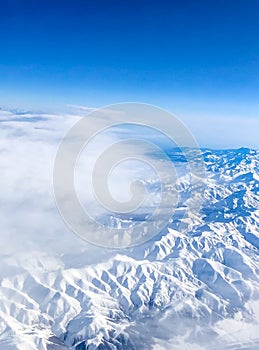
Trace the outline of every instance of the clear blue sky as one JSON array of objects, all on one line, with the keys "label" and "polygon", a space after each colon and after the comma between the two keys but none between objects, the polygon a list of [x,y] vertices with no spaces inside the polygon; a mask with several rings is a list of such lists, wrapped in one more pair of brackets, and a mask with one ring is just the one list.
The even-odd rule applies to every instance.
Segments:
[{"label": "clear blue sky", "polygon": [[6,0],[0,2],[0,106],[35,108],[59,108],[67,104],[81,104],[95,107],[117,102],[132,101],[152,103],[168,109],[183,116],[205,118],[221,118],[230,117],[259,119],[259,0],[210,0],[146,1],[52,0]]}]

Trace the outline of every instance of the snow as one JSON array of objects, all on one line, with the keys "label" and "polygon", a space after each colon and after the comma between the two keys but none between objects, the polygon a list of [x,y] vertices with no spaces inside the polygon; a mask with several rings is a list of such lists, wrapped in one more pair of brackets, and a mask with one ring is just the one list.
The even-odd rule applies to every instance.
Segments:
[{"label": "snow", "polygon": [[[45,199],[37,212],[36,200],[30,207],[34,207],[33,232],[40,230],[39,238],[28,234],[27,242],[23,234],[10,244],[8,237],[17,237],[6,223],[7,215],[3,221],[3,230],[0,275],[0,350],[25,350],[146,349],[162,350],[185,349],[257,349],[259,345],[258,331],[259,327],[259,261],[258,257],[259,237],[259,152],[247,149],[217,151],[203,150],[207,172],[207,182],[200,211],[191,211],[183,218],[185,199],[191,190],[190,178],[183,172],[178,179],[178,185],[181,195],[174,221],[162,232],[150,241],[129,249],[107,250],[84,243],[56,223],[55,216],[48,214],[50,198]],[[12,178],[4,178],[2,184],[6,210],[13,204],[8,202],[7,184],[12,187],[17,181],[17,174]],[[11,114],[0,112],[5,126],[9,126],[8,136],[19,127],[23,128],[25,122],[11,126]],[[56,230],[51,233],[46,231],[48,219]],[[43,187],[37,193],[40,199],[49,192]],[[32,195],[35,196],[36,183],[32,183]],[[40,220],[40,211],[43,207],[44,222]],[[37,153],[44,148],[41,139]],[[24,197],[19,193],[18,201],[23,203]],[[21,216],[15,216],[16,224],[21,221]],[[180,223],[184,223],[185,231],[179,229]],[[30,202],[30,193],[26,192],[26,198]],[[8,174],[8,160],[4,159]],[[43,120],[38,120],[39,125],[44,126]],[[50,161],[44,158],[45,166]],[[16,250],[20,244],[24,249]],[[23,156],[25,149],[19,149]],[[52,123],[57,127],[54,117]],[[177,154],[173,161],[177,163]],[[21,230],[27,229],[22,225]]]}]

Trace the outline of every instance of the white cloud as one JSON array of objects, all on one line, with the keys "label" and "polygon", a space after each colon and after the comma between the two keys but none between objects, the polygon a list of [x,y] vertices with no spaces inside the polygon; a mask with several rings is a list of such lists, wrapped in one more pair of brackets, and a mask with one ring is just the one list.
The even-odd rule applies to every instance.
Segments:
[{"label": "white cloud", "polygon": [[202,113],[200,116],[194,115],[190,114],[182,117],[182,120],[195,136],[201,147],[210,147],[214,149],[218,149],[247,147],[248,148],[259,149],[258,133],[259,127],[259,117],[253,116],[242,117],[236,116],[227,116],[206,114]]}]

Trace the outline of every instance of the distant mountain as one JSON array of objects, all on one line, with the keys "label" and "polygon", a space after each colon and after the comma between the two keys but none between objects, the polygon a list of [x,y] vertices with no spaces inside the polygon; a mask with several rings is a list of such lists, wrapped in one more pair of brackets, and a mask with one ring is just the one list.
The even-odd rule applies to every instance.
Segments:
[{"label": "distant mountain", "polygon": [[[97,264],[86,263],[85,251],[73,251],[70,256],[53,256],[43,257],[40,253],[33,256],[34,267],[23,266],[2,278],[0,289],[0,349],[39,350],[69,349],[78,350],[153,349],[157,350],[190,349],[259,349],[259,256],[259,152],[241,147],[237,150],[202,150],[207,172],[207,183],[203,195],[202,209],[198,213],[180,217],[184,202],[180,201],[176,218],[165,231],[140,246],[110,253]],[[182,198],[192,188],[183,174],[178,180]],[[179,230],[180,223],[185,225],[185,231]],[[176,157],[172,155],[174,163],[182,160]]]}]

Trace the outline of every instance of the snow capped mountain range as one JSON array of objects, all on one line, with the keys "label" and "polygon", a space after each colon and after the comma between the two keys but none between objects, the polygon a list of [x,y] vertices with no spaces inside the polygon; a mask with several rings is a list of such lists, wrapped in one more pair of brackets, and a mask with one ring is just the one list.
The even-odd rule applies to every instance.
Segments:
[{"label": "snow capped mountain range", "polygon": [[[85,245],[80,246],[80,240],[64,253],[53,252],[53,248],[23,251],[13,255],[3,250],[1,259],[0,310],[0,350],[48,350],[69,349],[77,350],[154,349],[158,350],[189,349],[259,349],[259,260],[258,256],[259,240],[259,155],[257,151],[243,149],[215,151],[206,149],[202,151],[206,166],[207,182],[203,197],[202,208],[199,213],[174,220],[163,232],[144,244],[129,249],[111,250]],[[177,178],[183,195],[191,189],[188,179],[184,176]],[[177,230],[182,219],[186,228],[184,232]],[[48,239],[48,244],[60,244],[52,239]],[[181,212],[182,208],[180,203],[177,211]]]}]

